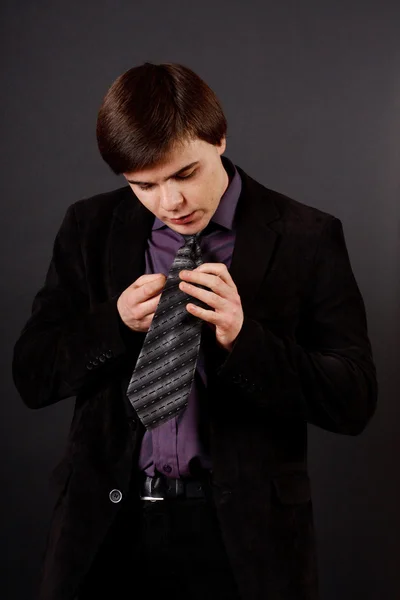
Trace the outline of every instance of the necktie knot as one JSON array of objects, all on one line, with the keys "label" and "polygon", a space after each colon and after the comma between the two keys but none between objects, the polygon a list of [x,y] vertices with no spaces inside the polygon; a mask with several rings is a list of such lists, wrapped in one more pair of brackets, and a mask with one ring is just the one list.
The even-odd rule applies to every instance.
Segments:
[{"label": "necktie knot", "polygon": [[[202,263],[200,241],[200,232],[188,235],[183,235],[185,242],[180,251],[187,252],[189,253],[190,258],[193,262],[193,268],[197,267]],[[191,268],[190,266],[185,268]]]},{"label": "necktie knot", "polygon": [[198,233],[186,235],[181,234],[185,241],[185,245],[192,245],[197,241],[198,243],[199,239],[200,233],[199,231]]}]

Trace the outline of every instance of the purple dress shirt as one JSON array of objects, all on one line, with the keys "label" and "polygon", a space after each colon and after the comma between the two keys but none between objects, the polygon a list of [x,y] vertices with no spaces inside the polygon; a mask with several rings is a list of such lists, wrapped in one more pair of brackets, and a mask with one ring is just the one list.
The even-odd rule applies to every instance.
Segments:
[{"label": "purple dress shirt", "polygon": [[[206,394],[207,378],[204,368],[203,348],[200,343],[199,356],[186,410],[153,430],[145,432],[139,453],[139,468],[150,476],[154,476],[156,471],[170,477],[177,478],[193,475],[190,470],[190,461],[195,458],[199,467],[210,470],[212,466],[206,445],[206,440],[201,438],[199,426],[201,399]],[[229,183],[211,220],[200,236],[200,245],[204,262],[216,262],[225,264],[229,270],[235,241],[234,217],[242,185],[240,176],[233,163],[226,157],[222,155],[222,163],[229,176]],[[146,274],[161,273],[167,276],[177,251],[184,243],[184,237],[157,218],[155,219],[145,252]]]}]

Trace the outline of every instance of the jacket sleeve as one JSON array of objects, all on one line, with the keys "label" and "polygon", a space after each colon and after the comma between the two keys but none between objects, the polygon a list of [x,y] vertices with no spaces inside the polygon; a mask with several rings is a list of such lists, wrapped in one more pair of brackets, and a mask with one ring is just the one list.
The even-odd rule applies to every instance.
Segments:
[{"label": "jacket sleeve", "polygon": [[96,305],[90,305],[74,207],[72,204],[68,209],[55,239],[52,256],[43,287],[38,292],[33,301],[31,316],[24,326],[14,347],[12,369],[14,383],[24,403],[31,408],[38,408],[50,405],[62,399],[76,395],[86,386],[96,385],[102,377],[110,376],[120,368],[133,344],[141,344],[143,334],[133,332],[122,322],[117,309],[117,296]]},{"label": "jacket sleeve", "polygon": [[375,411],[377,399],[377,380],[367,328],[367,321],[364,303],[352,271],[344,237],[342,222],[333,216],[328,221],[321,235],[310,279],[310,283],[300,315],[296,336],[288,338],[277,336],[264,324],[245,315],[243,325],[231,352],[220,366],[218,376],[220,382],[234,386],[243,402],[265,409],[283,417],[297,418],[334,432],[355,435],[362,431]]}]

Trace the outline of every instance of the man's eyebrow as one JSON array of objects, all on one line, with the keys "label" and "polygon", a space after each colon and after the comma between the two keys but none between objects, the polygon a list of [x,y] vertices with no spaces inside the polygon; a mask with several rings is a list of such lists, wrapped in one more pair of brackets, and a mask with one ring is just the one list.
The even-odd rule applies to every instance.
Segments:
[{"label": "man's eyebrow", "polygon": [[[178,171],[165,178],[164,181],[166,181],[171,178],[181,174],[182,173],[190,168],[199,164],[199,161],[195,161],[183,167]],[[153,182],[133,181],[135,180],[127,179],[128,182],[133,184],[140,185],[149,185],[153,184]]]}]

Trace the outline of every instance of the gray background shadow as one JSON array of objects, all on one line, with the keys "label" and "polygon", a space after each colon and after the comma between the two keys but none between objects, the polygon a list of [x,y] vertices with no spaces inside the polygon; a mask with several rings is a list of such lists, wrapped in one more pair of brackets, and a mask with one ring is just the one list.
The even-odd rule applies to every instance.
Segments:
[{"label": "gray background shadow", "polygon": [[309,461],[312,480],[323,600],[400,598],[398,570],[399,544],[399,420],[400,204],[399,200],[400,116],[400,7],[399,2],[291,0],[277,3],[269,1],[131,2],[97,0],[82,2],[3,2],[0,9],[2,78],[1,115],[2,286],[1,435],[2,462],[1,527],[2,548],[0,597],[15,600],[32,598],[54,499],[48,487],[48,474],[62,455],[72,414],[73,398],[39,411],[28,411],[18,396],[11,379],[12,348],[29,314],[33,296],[42,284],[51,254],[53,241],[68,205],[80,198],[115,188],[123,184],[102,162],[95,144],[95,120],[100,101],[109,85],[120,73],[141,62],[180,62],[194,69],[217,93],[225,109],[229,124],[227,155],[264,185],[331,213],[342,220],[353,268],[365,301],[380,385],[379,408],[365,432],[357,438],[335,435],[310,427]]}]

